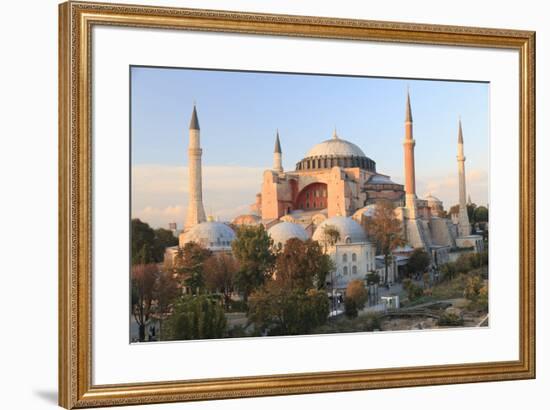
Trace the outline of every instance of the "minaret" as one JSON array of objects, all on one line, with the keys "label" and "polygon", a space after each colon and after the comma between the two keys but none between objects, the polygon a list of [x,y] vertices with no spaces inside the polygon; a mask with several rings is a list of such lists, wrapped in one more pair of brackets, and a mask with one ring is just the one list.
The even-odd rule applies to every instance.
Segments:
[{"label": "minaret", "polygon": [[187,214],[184,229],[187,230],[197,224],[206,221],[204,208],[202,200],[202,167],[201,162],[202,154],[202,150],[200,146],[200,128],[195,105],[194,105],[189,128],[188,164],[189,172],[189,200]]},{"label": "minaret", "polygon": [[277,128],[275,145],[274,152],[274,161],[273,170],[277,172],[283,172],[282,161],[282,154],[280,142],[278,129]]},{"label": "minaret", "polygon": [[460,237],[467,236],[471,234],[471,227],[469,221],[467,209],[466,194],[465,171],[465,160],[463,144],[463,137],[461,120],[459,118],[458,141],[458,152],[457,156],[459,183],[459,204],[458,227],[458,233]]},{"label": "minaret", "polygon": [[407,92],[405,126],[405,135],[403,143],[404,151],[405,184],[405,194],[406,196],[405,205],[409,212],[409,216],[412,220],[416,218],[416,199],[415,174],[414,149],[415,145],[415,141],[413,138],[413,123],[409,91],[407,89]]}]

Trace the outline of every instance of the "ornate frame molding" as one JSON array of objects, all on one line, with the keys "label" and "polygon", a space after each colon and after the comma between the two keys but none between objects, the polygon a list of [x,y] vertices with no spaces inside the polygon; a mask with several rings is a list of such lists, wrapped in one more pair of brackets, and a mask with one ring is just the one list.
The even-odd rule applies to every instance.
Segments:
[{"label": "ornate frame molding", "polygon": [[[77,2],[66,2],[59,6],[59,267],[59,404],[66,408],[90,407],[308,393],[505,380],[535,378],[535,32],[525,31],[297,16]],[[91,28],[95,25],[108,25],[305,37],[346,39],[511,49],[519,51],[520,85],[520,196],[519,200],[520,210],[520,357],[518,361],[472,364],[298,374],[102,386],[92,385],[91,320],[91,171],[92,167],[91,146]]]}]

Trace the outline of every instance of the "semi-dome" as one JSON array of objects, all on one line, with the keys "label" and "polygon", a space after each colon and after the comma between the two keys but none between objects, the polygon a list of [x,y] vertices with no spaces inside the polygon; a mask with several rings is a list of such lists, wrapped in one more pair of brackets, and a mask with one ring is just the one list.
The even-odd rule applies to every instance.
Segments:
[{"label": "semi-dome", "polygon": [[284,245],[290,238],[295,238],[306,241],[309,237],[308,234],[302,226],[298,224],[290,222],[281,222],[273,226],[268,229],[268,233],[272,239],[275,245],[279,244]]},{"label": "semi-dome", "polygon": [[233,219],[232,223],[235,225],[257,225],[260,223],[261,219],[258,215],[250,214],[243,214],[245,215],[240,215]]},{"label": "semi-dome", "polygon": [[356,221],[349,217],[340,216],[336,216],[327,219],[320,224],[315,231],[312,237],[313,240],[316,240],[322,243],[328,239],[325,234],[325,228],[328,226],[335,228],[339,233],[340,238],[337,243],[343,244],[348,243],[358,243],[367,241],[367,237],[362,227]]},{"label": "semi-dome", "polygon": [[180,247],[182,247],[189,242],[195,242],[202,246],[211,250],[231,250],[231,243],[235,238],[235,233],[229,226],[221,222],[209,221],[197,224],[188,231],[180,235]]},{"label": "semi-dome", "polygon": [[335,166],[346,168],[358,167],[370,171],[375,172],[376,169],[375,162],[366,156],[362,149],[356,145],[346,140],[340,138],[335,132],[332,138],[315,145],[309,150],[304,158],[296,165],[296,170],[323,169],[329,169]]}]

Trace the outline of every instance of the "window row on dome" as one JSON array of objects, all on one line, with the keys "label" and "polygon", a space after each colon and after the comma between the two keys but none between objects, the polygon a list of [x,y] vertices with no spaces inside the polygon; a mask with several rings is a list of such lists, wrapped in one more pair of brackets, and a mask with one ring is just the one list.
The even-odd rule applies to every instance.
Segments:
[{"label": "window row on dome", "polygon": [[366,170],[375,172],[375,162],[369,158],[363,157],[321,157],[317,158],[305,158],[296,165],[296,170],[325,169],[331,168],[335,166],[346,168],[359,167]]}]

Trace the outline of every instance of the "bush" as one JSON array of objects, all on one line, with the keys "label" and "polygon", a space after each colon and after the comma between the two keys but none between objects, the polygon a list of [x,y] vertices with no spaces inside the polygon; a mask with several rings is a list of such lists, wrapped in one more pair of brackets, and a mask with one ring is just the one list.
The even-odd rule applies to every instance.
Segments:
[{"label": "bush", "polygon": [[414,283],[409,279],[405,279],[404,281],[403,279],[403,287],[406,291],[410,303],[418,299],[423,296],[424,292],[422,288]]},{"label": "bush", "polygon": [[226,320],[223,309],[219,302],[206,295],[199,295],[197,296],[183,296],[175,303],[172,315],[167,319],[163,333],[163,339],[170,340],[180,340],[203,339],[220,338],[224,336],[226,328]]},{"label": "bush", "polygon": [[447,312],[442,315],[438,321],[438,325],[441,326],[461,326],[465,323],[462,317],[454,313]]},{"label": "bush", "polygon": [[344,313],[349,319],[356,318],[358,315],[358,311],[356,302],[352,299],[347,297],[344,300],[344,306],[345,308]]},{"label": "bush", "polygon": [[346,299],[351,299],[355,304],[357,310],[363,309],[368,298],[368,292],[362,280],[353,280],[349,282],[349,283],[346,289],[345,296]]}]

